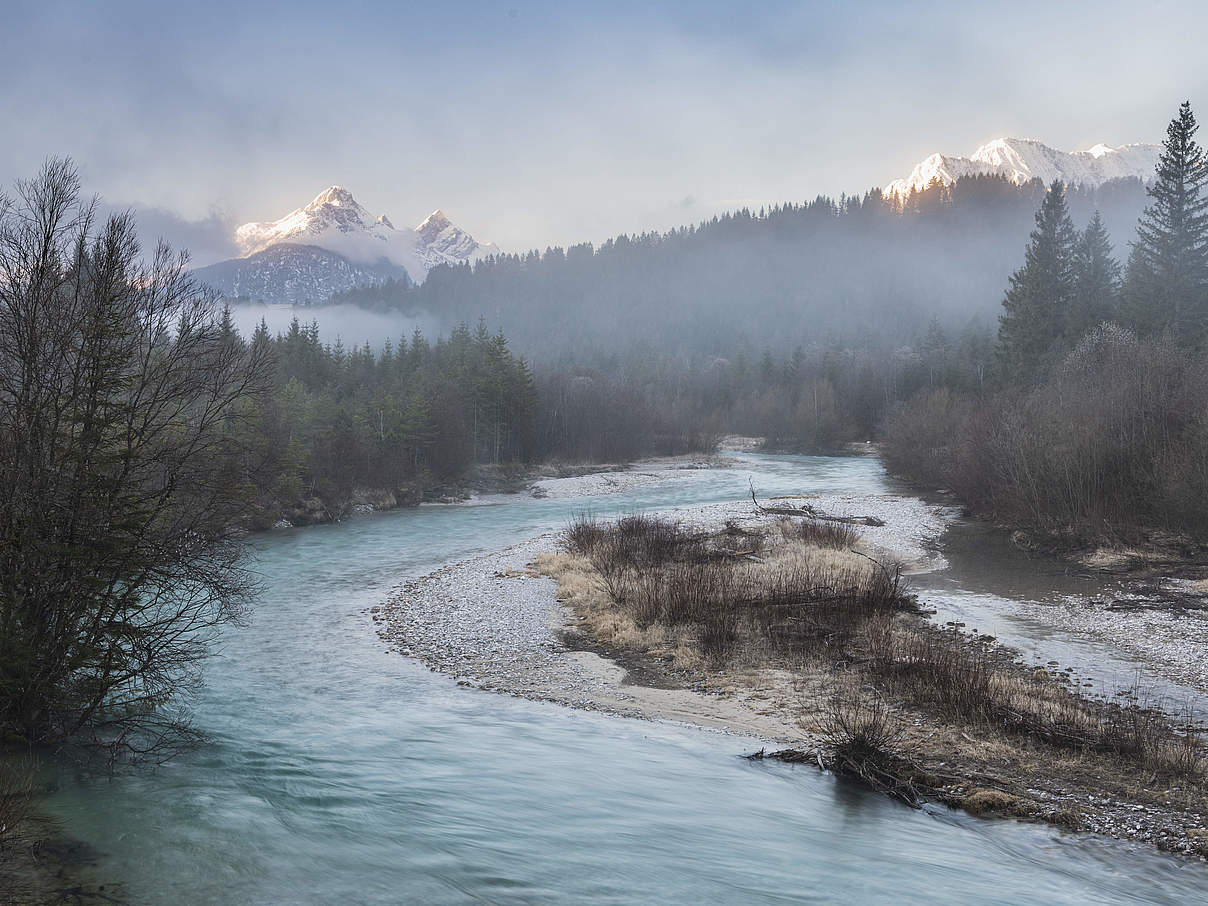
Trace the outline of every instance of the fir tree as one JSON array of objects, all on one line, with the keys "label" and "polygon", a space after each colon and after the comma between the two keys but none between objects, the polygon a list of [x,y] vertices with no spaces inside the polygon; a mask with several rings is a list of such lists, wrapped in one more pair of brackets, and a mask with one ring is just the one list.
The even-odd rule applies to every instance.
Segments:
[{"label": "fir tree", "polygon": [[1028,381],[1035,375],[1049,350],[1064,333],[1075,285],[1073,263],[1077,234],[1069,215],[1062,183],[1054,180],[1035,215],[1035,226],[1026,249],[1024,266],[1013,274],[1004,300],[998,335],[998,358],[1003,377],[1010,382]]},{"label": "fir tree", "polygon": [[932,318],[929,324],[928,331],[922,342],[922,349],[923,359],[928,371],[928,380],[929,386],[934,386],[943,369],[945,364],[950,358],[950,344],[947,336],[938,318]]},{"label": "fir tree", "polygon": [[1126,319],[1141,332],[1158,332],[1172,328],[1186,343],[1200,342],[1208,321],[1208,168],[1203,151],[1194,140],[1198,127],[1189,102],[1184,102],[1169,126],[1156,171],[1156,180],[1148,192],[1152,202],[1138,222],[1138,237],[1130,253],[1126,286]]},{"label": "fir tree", "polygon": [[1121,267],[1114,257],[1109,235],[1103,225],[1099,213],[1095,213],[1079,240],[1074,250],[1074,292],[1066,325],[1066,336],[1072,346],[1089,330],[1098,324],[1113,317],[1118,303]]}]

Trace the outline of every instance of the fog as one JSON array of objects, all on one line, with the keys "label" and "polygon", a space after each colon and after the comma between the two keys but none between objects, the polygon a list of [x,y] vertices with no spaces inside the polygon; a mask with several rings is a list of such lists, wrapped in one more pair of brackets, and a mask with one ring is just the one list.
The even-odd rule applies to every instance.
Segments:
[{"label": "fog", "polygon": [[232,306],[232,315],[242,336],[250,338],[261,320],[265,321],[272,336],[286,333],[295,316],[304,326],[317,321],[321,342],[334,345],[338,340],[347,348],[368,343],[373,350],[379,351],[388,339],[397,348],[400,338],[408,339],[417,327],[428,339],[434,339],[442,333],[438,321],[422,312],[405,314],[399,311],[377,312],[351,305],[301,306],[286,305],[240,304]]},{"label": "fog", "polygon": [[[358,300],[376,306],[439,313],[443,324],[474,323],[482,316],[536,366],[569,359],[606,363],[616,357],[678,356],[704,363],[712,356],[759,355],[765,348],[781,356],[801,347],[901,349],[918,341],[934,318],[946,332],[994,331],[1010,274],[1024,263],[1024,252],[1045,187],[1037,181],[1019,187],[999,178],[974,178],[946,190],[919,195],[906,212],[881,202],[879,195],[816,202],[761,212],[743,212],[663,235],[621,236],[597,248],[585,245],[521,256],[505,255],[470,269],[437,269],[418,287],[358,291]],[[1080,231],[1099,210],[1120,259],[1125,257],[1147,195],[1140,180],[1114,180],[1097,189],[1073,188],[1067,193],[1071,218]]]}]

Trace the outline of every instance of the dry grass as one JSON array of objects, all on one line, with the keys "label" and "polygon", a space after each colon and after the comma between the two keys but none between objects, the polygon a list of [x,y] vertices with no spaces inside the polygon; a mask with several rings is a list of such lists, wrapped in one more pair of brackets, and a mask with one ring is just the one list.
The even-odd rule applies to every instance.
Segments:
[{"label": "dry grass", "polygon": [[[872,614],[893,612],[906,606],[898,575],[846,550],[809,546],[796,529],[781,527],[778,538],[733,528],[714,536],[689,532],[671,521],[634,515],[606,526],[580,517],[566,531],[563,545],[570,552],[591,561],[607,599],[595,602],[594,610],[610,610],[628,619],[638,634],[660,627],[665,632],[690,634],[704,658],[717,666],[744,660],[753,649],[790,662],[815,655],[819,648],[841,646]],[[848,525],[844,532],[827,537],[854,540]]]},{"label": "dry grass", "polygon": [[820,523],[806,527],[786,520],[755,530],[731,525],[713,536],[690,532],[671,522],[648,517],[628,517],[611,525],[579,520],[568,529],[563,543],[572,554],[561,566],[560,589],[596,638],[626,647],[675,652],[675,666],[685,670],[783,667],[844,677],[842,693],[814,703],[815,724],[835,751],[870,751],[891,745],[882,721],[888,700],[921,714],[972,743],[972,732],[1001,759],[1028,750],[1038,762],[1059,760],[1073,772],[1079,759],[1104,759],[1154,778],[1180,779],[1200,789],[1208,772],[1204,748],[1195,731],[1177,726],[1165,713],[1143,701],[1135,688],[1109,699],[1089,697],[1059,675],[1024,669],[989,636],[937,627],[908,613],[913,609],[894,572],[855,552],[849,526]]},{"label": "dry grass", "polygon": [[971,814],[979,816],[994,814],[1015,817],[1028,817],[1034,814],[1036,808],[1027,800],[996,789],[980,789],[973,790],[961,800],[961,806]]},{"label": "dry grass", "polygon": [[883,689],[916,705],[924,705],[954,724],[989,729],[1002,734],[1027,737],[1055,749],[1109,754],[1163,776],[1204,780],[1207,766],[1203,747],[1195,732],[1179,729],[1159,707],[1143,700],[1139,688],[1119,691],[1111,700],[1084,696],[1071,684],[1054,679],[1049,673],[1027,672],[1005,658],[1003,650],[989,637],[926,625],[892,626],[877,635],[870,648],[870,673]]},{"label": "dry grass", "polygon": [[845,550],[854,547],[860,539],[860,532],[851,524],[833,522],[810,519],[800,520],[785,519],[780,522],[780,530],[783,535],[794,539],[806,545],[819,548],[841,549]]}]

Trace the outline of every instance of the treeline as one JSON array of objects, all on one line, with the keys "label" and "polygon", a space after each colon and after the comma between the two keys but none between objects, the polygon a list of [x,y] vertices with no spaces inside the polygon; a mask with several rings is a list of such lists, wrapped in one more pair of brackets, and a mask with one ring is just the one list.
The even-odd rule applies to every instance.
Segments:
[{"label": "treeline", "polygon": [[[611,421],[613,429],[585,439],[586,422],[569,417],[556,424],[538,418],[544,442],[576,458],[617,459],[669,448],[668,439],[735,433],[764,436],[771,447],[824,453],[878,437],[891,409],[921,389],[940,385],[980,390],[995,366],[993,325],[1002,291],[1046,188],[1037,180],[1018,187],[1001,176],[971,176],[946,187],[937,182],[902,201],[871,192],[724,215],[695,226],[519,255],[504,255],[470,265],[436,268],[422,285],[364,288],[334,300],[382,310],[399,310],[449,325],[486,316],[530,362],[542,399],[580,400],[594,411],[606,400],[626,400],[625,405],[587,421]],[[1140,179],[1070,189],[1065,202],[1072,217],[1084,225],[1096,214],[1103,236],[1126,235],[1145,206],[1146,192]],[[661,421],[657,438],[634,423],[650,424],[652,411]]]},{"label": "treeline", "polygon": [[[368,344],[352,349],[320,343],[317,322],[304,326],[295,318],[287,331],[272,338],[263,320],[247,344],[267,350],[272,388],[263,398],[245,404],[253,409],[241,424],[258,491],[257,523],[271,522],[282,515],[306,521],[339,517],[351,506],[356,491],[383,491],[418,500],[426,486],[458,478],[474,463],[524,461],[535,452],[535,397],[532,377],[524,361],[512,354],[503,335],[490,335],[482,323],[475,333],[463,324],[446,337],[431,343],[418,332],[394,346],[389,340],[375,353]],[[223,319],[225,337],[231,344],[245,345],[226,310]]]},{"label": "treeline", "polygon": [[1152,187],[1125,265],[1120,264],[1098,217],[1081,233],[1074,229],[1065,192],[1058,183],[1050,187],[1037,211],[1023,266],[1010,277],[1000,318],[991,380],[979,391],[946,380],[916,395],[888,420],[885,459],[896,471],[955,490],[978,511],[1073,542],[1151,537],[1156,529],[1202,540],[1208,537],[1208,380],[1208,164],[1195,138],[1198,127],[1189,104],[1184,103],[1169,128]]},{"label": "treeline", "polygon": [[848,443],[875,440],[891,407],[922,389],[946,382],[975,390],[983,381],[993,358],[993,340],[984,330],[968,329],[949,334],[934,320],[919,337],[900,338],[899,342],[858,345],[814,342],[779,355],[739,337],[725,354],[696,358],[664,354],[646,343],[591,370],[565,362],[551,384],[575,383],[583,380],[575,375],[589,374],[594,386],[609,387],[607,397],[636,401],[624,408],[659,412],[677,436],[706,438],[729,434],[763,437],[770,449],[823,453],[841,451]]},{"label": "treeline", "polygon": [[[999,176],[972,176],[945,187],[937,182],[901,203],[874,190],[864,194],[738,211],[668,232],[616,237],[598,246],[585,244],[501,256],[467,265],[435,268],[419,286],[396,285],[365,289],[332,300],[434,316],[445,328],[486,315],[538,369],[571,356],[578,363],[596,367],[605,363],[584,359],[584,350],[599,349],[607,355],[645,345],[670,359],[692,358],[700,368],[713,356],[732,357],[744,336],[758,357],[766,346],[779,358],[816,344],[865,348],[901,345],[903,337],[923,336],[934,317],[950,333],[962,332],[972,323],[992,323],[1000,294],[1045,188],[1038,180],[1019,187]],[[1080,224],[1098,210],[1110,235],[1127,236],[1145,204],[1145,188],[1138,179],[1112,181],[1095,189],[1072,188],[1067,203]]]},{"label": "treeline", "polygon": [[240,419],[232,423],[258,496],[252,524],[261,528],[283,518],[300,523],[338,518],[357,502],[415,503],[434,488],[460,486],[475,465],[518,465],[552,459],[580,461],[624,461],[645,455],[711,449],[716,439],[684,419],[670,418],[659,392],[636,392],[614,377],[590,373],[549,374],[536,381],[524,359],[514,354],[502,333],[491,333],[482,319],[472,331],[465,323],[432,342],[419,333],[373,350],[368,342],[348,350],[341,342],[323,344],[317,320],[305,326],[296,317],[285,332],[272,336],[263,320],[248,341],[241,337],[227,308],[221,318],[224,341],[237,349],[253,349],[269,363],[270,391],[246,402]]}]

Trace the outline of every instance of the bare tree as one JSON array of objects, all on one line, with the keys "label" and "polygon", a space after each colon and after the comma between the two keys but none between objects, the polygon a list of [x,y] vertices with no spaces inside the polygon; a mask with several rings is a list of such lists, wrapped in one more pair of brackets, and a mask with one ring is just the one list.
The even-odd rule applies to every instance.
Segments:
[{"label": "bare tree", "polygon": [[179,696],[199,681],[198,667],[221,625],[241,619],[254,588],[238,527],[251,488],[250,459],[240,454],[240,420],[264,385],[265,347],[230,341],[212,293],[196,283],[185,269],[187,258],[161,243],[144,263],[131,215],[115,215],[99,228],[70,160],[53,160],[32,180],[17,183],[14,199],[0,199],[0,586],[0,730],[38,745],[77,739],[103,744],[114,754],[145,754],[189,734]]}]

